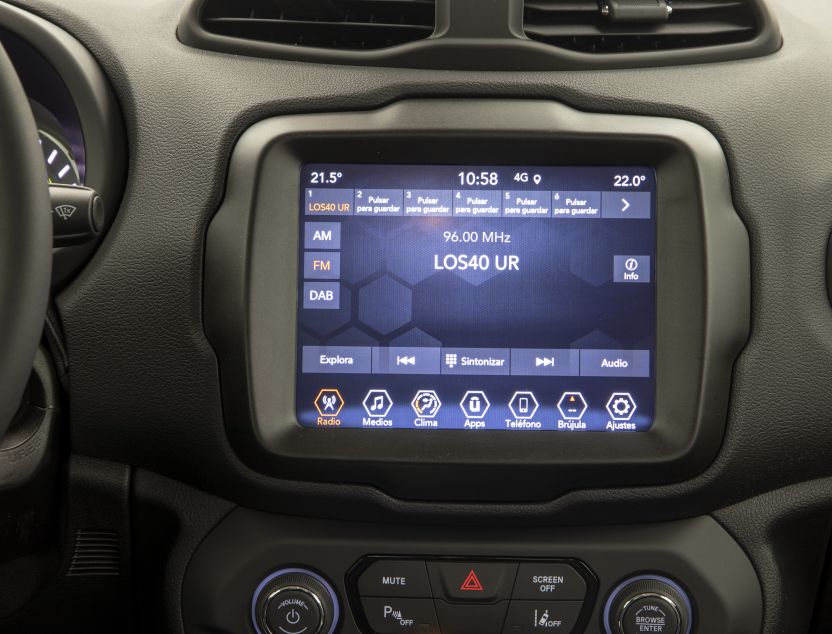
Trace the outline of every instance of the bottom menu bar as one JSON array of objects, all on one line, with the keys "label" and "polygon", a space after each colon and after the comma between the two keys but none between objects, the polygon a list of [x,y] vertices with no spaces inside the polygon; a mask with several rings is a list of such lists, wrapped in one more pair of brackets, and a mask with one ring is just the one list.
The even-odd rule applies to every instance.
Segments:
[{"label": "bottom menu bar", "polygon": [[646,350],[554,349],[439,348],[429,347],[304,346],[302,352],[302,370],[304,374],[400,374],[419,375],[568,376],[645,378],[650,376],[650,352]]}]

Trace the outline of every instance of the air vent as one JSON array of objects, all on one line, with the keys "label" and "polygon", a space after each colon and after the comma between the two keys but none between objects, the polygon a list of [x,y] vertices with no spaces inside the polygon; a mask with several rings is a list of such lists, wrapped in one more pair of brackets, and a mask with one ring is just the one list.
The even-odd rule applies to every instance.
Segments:
[{"label": "air vent", "polygon": [[120,543],[119,536],[116,532],[107,530],[82,530],[77,530],[73,555],[67,576],[120,576]]},{"label": "air vent", "polygon": [[383,49],[431,37],[435,26],[435,0],[205,0],[200,18],[205,31],[212,34],[259,42],[328,49],[361,50]]},{"label": "air vent", "polygon": [[650,9],[659,7],[664,11],[658,19],[653,15],[643,21],[627,16],[623,19],[615,19],[616,13],[612,5],[628,7],[626,0],[607,3],[602,0],[526,0],[524,14],[524,30],[529,39],[584,53],[636,53],[640,52],[700,48],[741,43],[753,40],[761,32],[755,9],[748,0],[655,0]]}]

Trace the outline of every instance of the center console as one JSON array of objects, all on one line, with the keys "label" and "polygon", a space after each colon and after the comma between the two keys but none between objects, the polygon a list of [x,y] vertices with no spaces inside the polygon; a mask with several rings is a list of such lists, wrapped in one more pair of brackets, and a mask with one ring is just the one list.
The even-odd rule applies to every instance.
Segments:
[{"label": "center console", "polygon": [[[210,225],[206,243],[205,328],[219,360],[226,429],[231,446],[246,468],[268,478],[370,488],[391,499],[441,504],[509,504],[552,500],[568,491],[671,483],[694,477],[712,463],[723,438],[732,365],[747,336],[749,320],[749,235],[732,206],[727,166],[717,140],[701,127],[679,120],[583,113],[548,101],[403,101],[377,111],[290,116],[263,121],[242,134],[232,158],[224,202]],[[665,524],[568,529],[398,526],[270,516],[238,509],[203,543],[189,569],[184,600],[187,631],[304,634],[364,633],[521,634],[527,632],[673,633],[758,632],[762,615],[759,581],[740,546],[710,517]]]}]

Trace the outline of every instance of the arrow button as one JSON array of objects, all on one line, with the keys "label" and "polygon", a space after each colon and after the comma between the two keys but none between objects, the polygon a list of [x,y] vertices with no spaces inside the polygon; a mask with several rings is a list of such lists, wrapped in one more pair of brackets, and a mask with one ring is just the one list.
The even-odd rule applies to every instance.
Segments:
[{"label": "arrow button", "polygon": [[622,192],[602,192],[602,202],[601,217],[608,219],[651,219],[652,193],[644,191]]}]

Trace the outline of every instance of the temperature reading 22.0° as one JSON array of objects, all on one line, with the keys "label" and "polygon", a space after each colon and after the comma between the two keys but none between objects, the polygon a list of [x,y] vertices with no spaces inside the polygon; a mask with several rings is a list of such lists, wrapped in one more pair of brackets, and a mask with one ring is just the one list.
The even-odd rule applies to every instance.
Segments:
[{"label": "temperature reading 22.0\u00b0", "polygon": [[636,188],[643,184],[647,179],[647,177],[643,175],[636,175],[632,176],[628,175],[614,175],[614,187],[621,188]]}]

